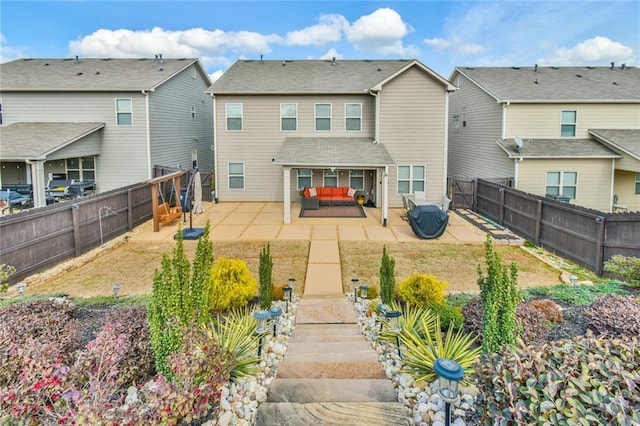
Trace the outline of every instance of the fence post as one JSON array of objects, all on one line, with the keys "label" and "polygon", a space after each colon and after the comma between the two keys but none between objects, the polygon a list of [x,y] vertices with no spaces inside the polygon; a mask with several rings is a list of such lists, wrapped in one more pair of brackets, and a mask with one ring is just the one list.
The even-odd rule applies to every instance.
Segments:
[{"label": "fence post", "polygon": [[477,211],[477,204],[478,180],[473,178],[472,185],[473,196],[472,201],[472,211],[478,212]]},{"label": "fence post", "polygon": [[597,276],[602,276],[603,272],[603,264],[605,240],[606,221],[606,217],[602,216],[597,216],[595,219],[598,225],[597,231],[597,235],[595,259],[595,271]]},{"label": "fence post", "polygon": [[133,229],[133,202],[132,189],[128,189],[127,192],[127,212],[128,230],[130,233]]},{"label": "fence post", "polygon": [[504,206],[505,192],[505,188],[500,188],[499,191],[499,203],[500,201],[499,208],[499,224],[502,225],[504,224]]},{"label": "fence post", "polygon": [[537,200],[536,224],[535,235],[535,241],[534,241],[536,245],[540,245],[542,226],[542,214],[543,204],[542,200]]},{"label": "fence post", "polygon": [[82,244],[80,236],[80,228],[79,211],[80,205],[77,203],[73,203],[71,207],[73,230],[74,243],[75,255],[77,257],[81,255],[81,248]]}]

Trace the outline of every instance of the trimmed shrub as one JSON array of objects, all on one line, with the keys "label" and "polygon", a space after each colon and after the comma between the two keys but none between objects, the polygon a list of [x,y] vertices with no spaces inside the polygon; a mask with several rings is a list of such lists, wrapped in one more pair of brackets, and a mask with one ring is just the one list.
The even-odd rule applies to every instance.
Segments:
[{"label": "trimmed shrub", "polygon": [[447,329],[450,327],[457,331],[463,326],[463,320],[462,309],[459,307],[455,307],[445,304],[439,305],[429,305],[428,308],[432,310],[436,314],[440,317],[440,319],[443,329]]},{"label": "trimmed shrub", "polygon": [[267,242],[261,250],[259,260],[259,281],[260,287],[259,296],[261,309],[266,310],[271,307],[273,299],[273,280],[272,278],[273,262],[270,252],[270,244]]},{"label": "trimmed shrub", "polygon": [[597,333],[607,333],[613,335],[621,335],[636,336],[640,335],[640,298],[632,296],[623,296],[615,294],[603,296],[584,309],[583,315],[589,320],[589,327]]},{"label": "trimmed shrub", "polygon": [[446,281],[440,281],[433,275],[415,273],[399,283],[398,288],[398,293],[401,299],[410,305],[419,306],[438,305],[444,303],[445,299],[444,289],[449,285]]},{"label": "trimmed shrub", "polygon": [[284,290],[285,284],[274,284],[273,289],[273,300],[284,300]]},{"label": "trimmed shrub", "polygon": [[16,268],[12,265],[0,264],[0,293],[4,293],[8,288],[8,278],[16,272]]},{"label": "trimmed shrub", "polygon": [[573,339],[554,342],[539,347],[526,345],[522,342],[515,348],[506,348],[506,352],[485,354],[476,364],[476,382],[482,397],[475,404],[481,419],[481,424],[640,424],[640,393],[637,388],[640,378],[640,342],[637,336],[608,339],[599,339],[588,334]]},{"label": "trimmed shrub", "polygon": [[640,287],[640,257],[629,257],[621,255],[613,255],[611,259],[605,262],[604,266],[604,270],[613,274],[619,277],[632,287]]},{"label": "trimmed shrub", "polygon": [[224,313],[233,310],[245,307],[248,303],[256,294],[258,290],[258,285],[255,279],[251,274],[246,262],[236,259],[219,258],[216,262],[211,272],[211,284],[209,296],[209,308],[211,311]]},{"label": "trimmed shrub", "polygon": [[[378,297],[380,295],[377,287],[371,286],[367,288],[367,299],[374,299]],[[359,289],[358,292],[359,297],[361,297],[361,292]]]},{"label": "trimmed shrub", "polygon": [[395,272],[394,273],[395,265],[395,260],[389,256],[385,245],[383,247],[383,251],[380,269],[380,290],[382,303],[389,305],[394,301],[396,289]]},{"label": "trimmed shrub", "polygon": [[553,301],[549,299],[543,299],[539,300],[533,300],[529,304],[543,314],[546,320],[552,323],[560,324],[563,320],[563,313],[562,309],[558,304]]}]

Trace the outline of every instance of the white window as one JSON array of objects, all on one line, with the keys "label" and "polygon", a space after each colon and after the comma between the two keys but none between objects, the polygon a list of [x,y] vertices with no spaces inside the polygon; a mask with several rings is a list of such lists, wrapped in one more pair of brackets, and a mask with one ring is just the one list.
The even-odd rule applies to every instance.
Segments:
[{"label": "white window", "polygon": [[306,187],[311,187],[312,185],[312,170],[310,169],[298,169],[297,176],[297,189],[301,190],[305,188]]},{"label": "white window", "polygon": [[357,190],[364,190],[364,170],[350,170],[349,181],[350,183],[349,186]]},{"label": "white window", "polygon": [[561,120],[561,137],[576,137],[576,133],[577,111],[562,111]]},{"label": "white window", "polygon": [[426,167],[422,165],[402,165],[397,168],[398,176],[398,194],[411,194],[417,191],[426,191],[426,187],[425,183],[426,179]]},{"label": "white window", "polygon": [[636,172],[635,175],[635,193],[636,195],[640,195],[640,172]]},{"label": "white window", "polygon": [[361,131],[362,127],[361,120],[362,122],[362,104],[356,103],[346,103],[345,106],[345,129],[348,131]]},{"label": "white window", "polygon": [[226,109],[226,125],[228,131],[239,131],[243,130],[243,103],[228,103],[225,105]]},{"label": "white window", "polygon": [[228,184],[230,190],[235,189],[245,189],[245,172],[244,163],[228,163]]},{"label": "white window", "polygon": [[456,130],[460,130],[460,129],[462,126],[462,116],[458,114],[457,114],[453,116],[453,129]]},{"label": "white window", "polygon": [[575,200],[577,191],[577,172],[557,171],[547,172],[546,177],[546,195],[568,197]]},{"label": "white window", "polygon": [[95,157],[81,157],[77,158],[68,158],[66,161],[66,170],[67,178],[77,181],[95,181]]},{"label": "white window", "polygon": [[116,99],[116,115],[117,125],[132,125],[132,99]]},{"label": "white window", "polygon": [[315,131],[331,131],[331,118],[332,108],[331,104],[315,104]]},{"label": "white window", "polygon": [[297,131],[297,104],[293,103],[280,103],[281,126],[281,130],[286,131]]},{"label": "white window", "polygon": [[191,117],[192,119],[196,119],[197,117],[196,111],[196,107],[194,106],[192,106],[191,109]]},{"label": "white window", "polygon": [[324,170],[323,177],[323,186],[326,187],[337,187],[338,185],[338,174],[336,170]]}]

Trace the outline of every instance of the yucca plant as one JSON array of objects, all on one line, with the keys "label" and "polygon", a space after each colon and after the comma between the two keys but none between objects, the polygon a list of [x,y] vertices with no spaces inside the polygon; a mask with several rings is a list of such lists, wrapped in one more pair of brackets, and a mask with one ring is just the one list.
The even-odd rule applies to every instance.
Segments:
[{"label": "yucca plant", "polygon": [[417,333],[400,333],[400,339],[404,347],[403,352],[404,370],[413,376],[416,380],[430,382],[437,378],[433,368],[435,360],[439,358],[445,358],[453,360],[463,367],[466,375],[473,372],[473,364],[481,352],[481,347],[473,347],[475,337],[460,330],[454,334],[454,327],[450,326],[444,338],[441,329],[440,317],[436,316],[434,327],[427,317],[418,322],[417,327],[421,330]]},{"label": "yucca plant", "polygon": [[257,366],[260,361],[258,355],[259,335],[255,334],[256,320],[248,309],[241,309],[231,311],[222,318],[218,317],[204,327],[209,338],[217,342],[222,351],[226,352],[224,367],[230,371],[230,377],[232,380],[244,376],[257,374],[258,370]]},{"label": "yucca plant", "polygon": [[[430,308],[408,305],[399,320],[401,328],[400,335],[412,335],[417,334],[424,338],[421,333],[435,333],[435,327],[437,317]],[[396,334],[391,331],[388,319],[382,318],[383,326],[380,338],[385,341],[396,344]],[[390,310],[395,310],[400,311],[400,307],[394,301],[390,306]]]}]

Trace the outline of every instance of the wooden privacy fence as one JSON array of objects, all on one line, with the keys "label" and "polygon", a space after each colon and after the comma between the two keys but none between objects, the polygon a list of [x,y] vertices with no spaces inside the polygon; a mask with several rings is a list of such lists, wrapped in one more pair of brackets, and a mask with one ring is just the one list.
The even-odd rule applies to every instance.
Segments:
[{"label": "wooden privacy fence", "polygon": [[68,202],[58,203],[17,214],[0,217],[0,262],[16,267],[16,272],[11,278],[11,283],[16,282],[31,274],[50,268],[65,260],[76,257],[91,250],[149,220],[152,215],[150,186],[144,182],[87,197],[76,198]]},{"label": "wooden privacy fence", "polygon": [[453,187],[464,188],[466,201],[470,199],[469,191],[473,193],[472,209],[483,216],[512,231],[531,242],[584,266],[602,276],[604,263],[616,254],[640,257],[640,213],[605,213],[523,192],[492,181],[478,179],[464,181],[458,184],[454,182]]}]

